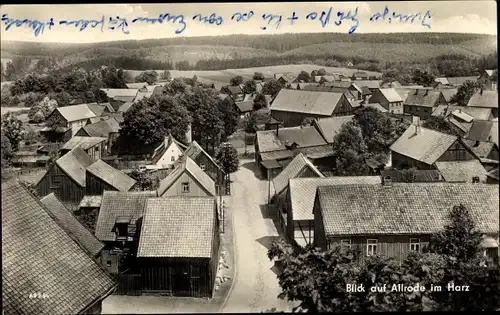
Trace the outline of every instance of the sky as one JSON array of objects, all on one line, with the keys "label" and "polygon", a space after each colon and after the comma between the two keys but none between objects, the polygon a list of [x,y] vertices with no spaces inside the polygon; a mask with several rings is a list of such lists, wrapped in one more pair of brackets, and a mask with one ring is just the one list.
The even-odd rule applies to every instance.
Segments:
[{"label": "sky", "polygon": [[[33,29],[26,25],[18,27],[13,26],[6,30],[7,21],[2,22],[0,33],[1,40],[76,43],[86,43],[122,40],[139,40],[143,39],[241,34],[257,35],[262,34],[334,32],[348,32],[353,23],[350,19],[344,20],[340,26],[334,25],[338,11],[353,12],[357,8],[359,25],[354,33],[432,32],[475,33],[497,35],[496,1],[477,1],[425,1],[371,2],[332,2],[218,3],[158,4],[94,4],[54,5],[4,5],[0,7],[0,15],[7,14],[7,18],[13,20],[37,20],[45,24],[53,17],[55,25],[49,30],[47,25],[43,33],[35,37]],[[399,14],[415,14],[420,13],[422,18],[429,11],[432,18],[426,18],[424,24],[429,24],[430,28],[422,25],[423,20],[415,19],[414,23],[383,20],[371,22],[370,17],[377,13],[383,13],[386,5],[391,15],[394,11]],[[134,18],[141,17],[157,18],[161,13],[168,13],[172,15],[183,15],[187,26],[181,34],[175,34],[176,29],[182,29],[183,25],[176,23],[150,24],[145,22],[131,23]],[[100,26],[93,30],[90,26],[81,32],[73,25],[59,25],[60,20],[100,20],[104,15],[105,19],[102,31]],[[124,34],[120,29],[109,30],[108,20],[109,16],[124,18],[129,22],[128,34]],[[219,25],[199,22],[192,19],[193,15],[198,14],[206,15],[215,14],[225,20]],[[262,17],[263,14],[282,15],[283,19],[279,28],[275,27],[273,22],[267,26]],[[231,18],[235,12],[246,13],[252,10],[255,14],[247,21],[237,22]],[[333,9],[330,23],[323,28],[319,19],[322,11],[328,12],[329,8]],[[318,20],[308,20],[306,17],[310,12],[318,12]],[[287,19],[294,11],[298,19],[292,24]]]}]

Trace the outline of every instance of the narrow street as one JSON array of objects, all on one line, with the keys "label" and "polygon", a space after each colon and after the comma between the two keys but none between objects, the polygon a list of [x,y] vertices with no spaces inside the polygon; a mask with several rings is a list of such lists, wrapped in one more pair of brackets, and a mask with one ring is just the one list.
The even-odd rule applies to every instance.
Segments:
[{"label": "narrow street", "polygon": [[268,310],[274,307],[278,310],[291,311],[292,306],[287,302],[277,297],[281,290],[278,284],[277,276],[273,271],[274,264],[267,258],[267,251],[273,240],[278,238],[278,233],[272,219],[265,206],[267,202],[268,192],[268,182],[255,177],[260,176],[257,165],[252,159],[241,160],[240,170],[232,175],[233,182],[231,196],[226,201],[233,217],[235,252],[235,267],[236,273],[232,289],[221,312],[260,312]]}]

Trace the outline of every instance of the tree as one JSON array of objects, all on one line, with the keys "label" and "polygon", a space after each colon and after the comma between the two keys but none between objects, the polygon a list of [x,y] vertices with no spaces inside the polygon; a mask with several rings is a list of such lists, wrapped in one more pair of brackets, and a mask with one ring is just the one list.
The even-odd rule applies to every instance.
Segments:
[{"label": "tree", "polygon": [[380,154],[378,153],[388,154],[390,145],[398,138],[405,129],[401,131],[399,131],[395,122],[394,122],[388,117],[379,111],[373,108],[363,108],[355,112],[354,116],[354,120],[357,126],[361,128],[364,141],[370,154]]},{"label": "tree", "polygon": [[326,70],[323,68],[322,68],[318,70],[317,73],[318,76],[325,76],[326,74]]},{"label": "tree", "polygon": [[317,70],[313,70],[311,73],[311,78],[314,79],[314,77],[318,76]]},{"label": "tree", "polygon": [[157,96],[154,95],[149,98],[140,100],[131,107],[124,115],[124,120],[121,124],[120,134],[126,136],[131,136],[148,144],[157,142],[163,140],[166,135],[170,133],[175,138],[181,141],[185,141],[185,135],[190,122],[189,114],[185,107],[179,104],[177,99],[167,95]]},{"label": "tree", "polygon": [[305,82],[309,82],[311,81],[311,77],[309,73],[305,71],[301,71],[298,76],[298,80],[301,80]]},{"label": "tree", "polygon": [[4,174],[3,170],[5,170],[10,164],[12,156],[12,148],[9,140],[4,133],[3,129],[2,127],[1,134],[1,159],[2,179]]},{"label": "tree", "polygon": [[255,115],[252,111],[249,116],[244,125],[245,137],[245,141],[244,139],[245,145],[245,155],[247,152],[247,144],[248,134],[255,134],[258,130],[257,120]]},{"label": "tree", "polygon": [[262,94],[266,95],[270,95],[273,97],[275,97],[283,87],[279,81],[278,81],[274,79],[267,81],[263,86],[262,90]]},{"label": "tree", "polygon": [[253,101],[253,109],[256,110],[263,109],[261,108],[266,108],[268,105],[267,99],[266,99],[265,95],[261,93],[257,93],[257,94]]},{"label": "tree", "polygon": [[0,62],[0,82],[3,82],[5,80],[4,73],[4,66],[2,62]]},{"label": "tree", "polygon": [[237,86],[243,83],[243,77],[241,76],[236,76],[230,79],[230,84],[233,86]]},{"label": "tree", "polygon": [[214,157],[216,161],[221,167],[225,174],[230,174],[236,172],[239,168],[239,162],[237,150],[229,143],[223,143],[216,151]]},{"label": "tree", "polygon": [[41,137],[40,133],[35,130],[31,125],[28,125],[25,129],[25,131],[23,135],[23,138],[26,144],[30,144],[39,143],[41,139]]},{"label": "tree", "polygon": [[217,109],[220,114],[220,118],[224,125],[223,132],[221,137],[221,141],[227,141],[228,137],[232,135],[236,131],[238,123],[239,116],[232,102],[227,98],[221,101],[220,99],[217,105]]},{"label": "tree", "polygon": [[336,175],[349,176],[365,175],[368,172],[368,168],[365,162],[365,155],[368,150],[364,141],[361,128],[352,122],[347,122],[342,127],[338,134],[335,135],[333,145],[335,164],[335,171]]},{"label": "tree", "polygon": [[253,80],[260,81],[264,81],[265,79],[264,75],[262,74],[264,73],[259,72],[255,72],[253,76]]},{"label": "tree", "polygon": [[466,81],[462,84],[461,84],[457,90],[456,94],[452,96],[451,102],[454,103],[458,103],[458,105],[466,106],[468,103],[471,97],[476,93],[482,88],[481,84],[478,82],[470,81]]},{"label": "tree", "polygon": [[450,123],[443,117],[439,116],[431,116],[423,122],[422,127],[438,131],[444,133],[452,135],[459,136],[460,134],[456,127],[454,126]]},{"label": "tree", "polygon": [[412,81],[418,85],[423,85],[424,87],[428,87],[432,86],[435,81],[435,76],[431,73],[427,71],[422,71],[418,68],[414,70],[412,79],[414,80]]},{"label": "tree", "polygon": [[310,126],[314,120],[315,119],[311,117],[308,117],[304,118],[304,119],[301,124],[301,126]]},{"label": "tree", "polygon": [[9,112],[2,117],[2,126],[3,134],[8,138],[11,145],[12,151],[14,152],[18,151],[20,142],[23,138],[24,128],[23,122],[16,117],[12,112]]},{"label": "tree", "polygon": [[[102,81],[105,87],[108,88],[127,88],[126,84],[125,75],[123,69],[118,69],[113,66],[109,66],[111,67],[104,67],[101,69],[101,73]],[[86,88],[82,88],[84,89],[76,89],[82,91],[86,90]]]},{"label": "tree", "polygon": [[249,80],[244,83],[243,92],[246,94],[252,94],[256,92],[256,82],[253,80]]},{"label": "tree", "polygon": [[58,107],[57,101],[53,100],[48,97],[45,97],[42,101],[38,102],[35,106],[31,107],[28,113],[28,116],[30,120],[36,123],[39,123],[43,121],[52,113],[54,109]]},{"label": "tree", "polygon": [[17,78],[16,74],[16,70],[12,61],[8,61],[10,62],[7,62],[4,72],[4,77],[6,81],[15,81]]},{"label": "tree", "polygon": [[137,76],[135,78],[135,82],[146,82],[150,85],[151,85],[157,82],[158,78],[158,74],[156,71],[152,70],[148,70],[143,72]]},{"label": "tree", "polygon": [[159,186],[159,180],[157,176],[154,176],[138,169],[133,169],[128,175],[135,180],[138,184],[134,187],[136,191],[151,191],[156,190]]},{"label": "tree", "polygon": [[174,78],[174,79],[165,85],[164,90],[166,94],[173,96],[184,93],[185,92],[187,88],[187,84],[180,78]]},{"label": "tree", "polygon": [[166,70],[164,70],[161,75],[160,78],[160,79],[168,81],[171,81],[172,79],[172,77],[170,71]]}]

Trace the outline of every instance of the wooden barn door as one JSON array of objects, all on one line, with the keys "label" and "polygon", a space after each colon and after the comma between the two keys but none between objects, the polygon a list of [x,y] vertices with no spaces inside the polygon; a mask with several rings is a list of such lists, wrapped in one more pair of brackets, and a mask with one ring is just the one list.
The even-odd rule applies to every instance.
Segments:
[{"label": "wooden barn door", "polygon": [[172,268],[172,287],[173,295],[186,296],[190,296],[190,274],[189,265],[187,266],[177,266]]}]

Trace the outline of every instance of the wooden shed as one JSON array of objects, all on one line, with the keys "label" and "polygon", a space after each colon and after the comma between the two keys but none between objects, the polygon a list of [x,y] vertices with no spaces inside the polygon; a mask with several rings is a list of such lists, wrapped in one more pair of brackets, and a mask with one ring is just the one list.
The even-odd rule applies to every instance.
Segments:
[{"label": "wooden shed", "polygon": [[130,191],[136,183],[136,181],[123,172],[114,168],[101,160],[99,160],[90,165],[86,170],[86,195],[101,195],[105,190],[112,191],[121,191],[123,192]]},{"label": "wooden shed", "polygon": [[142,287],[142,292],[158,292],[165,293],[175,296],[212,297],[214,289],[220,251],[219,224],[215,199],[211,197],[174,197],[172,198],[151,198],[147,200],[141,231],[137,259],[141,269]]}]

